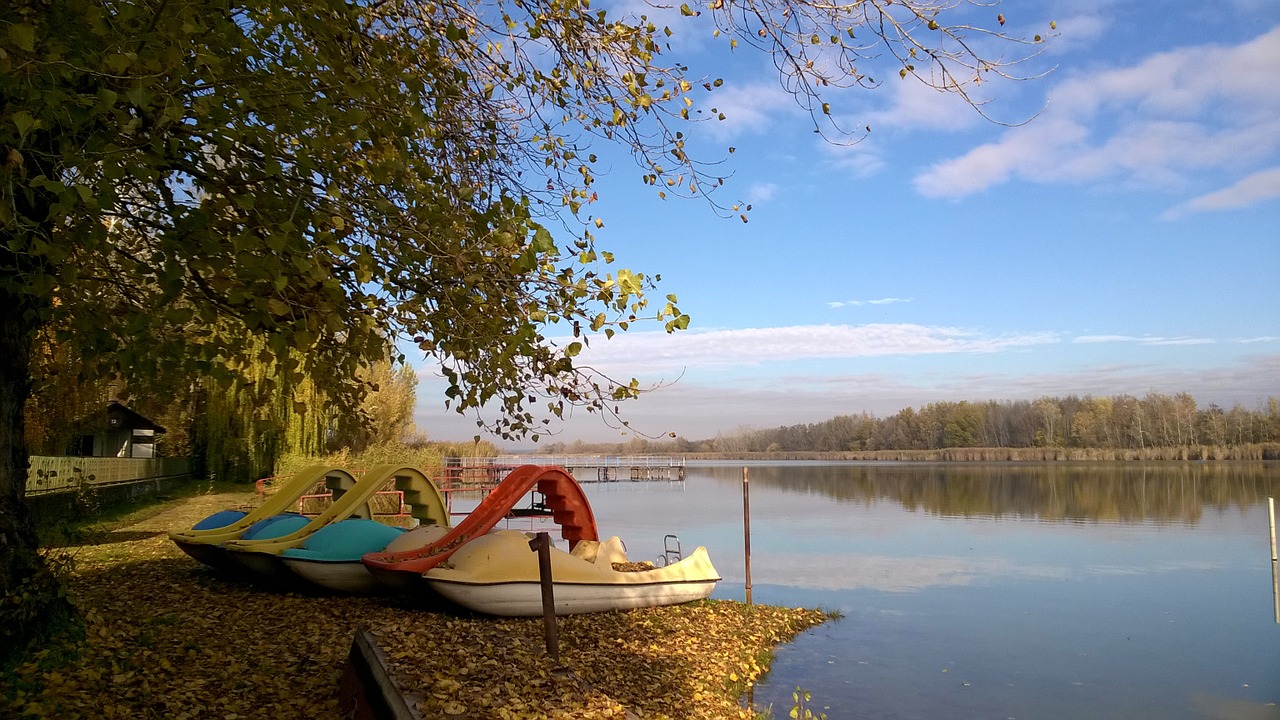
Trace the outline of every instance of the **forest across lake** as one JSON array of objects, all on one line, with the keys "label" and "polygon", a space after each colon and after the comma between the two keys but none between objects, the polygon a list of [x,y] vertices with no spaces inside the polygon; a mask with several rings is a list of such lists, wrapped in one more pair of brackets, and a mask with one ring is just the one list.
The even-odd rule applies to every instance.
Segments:
[{"label": "forest across lake", "polygon": [[[602,453],[665,453],[722,457],[762,453],[773,459],[810,458],[873,460],[942,460],[995,461],[1280,459],[1280,397],[1269,397],[1254,410],[1238,404],[1229,410],[1212,403],[1202,408],[1189,393],[1166,395],[1152,392],[1140,398],[1132,395],[1043,397],[1033,401],[936,402],[881,418],[867,413],[839,416],[819,422],[769,428],[744,427],[703,440],[634,438],[625,443],[597,444],[556,442],[540,446],[540,451],[551,454]],[[796,453],[840,453],[836,455],[800,455]]]}]

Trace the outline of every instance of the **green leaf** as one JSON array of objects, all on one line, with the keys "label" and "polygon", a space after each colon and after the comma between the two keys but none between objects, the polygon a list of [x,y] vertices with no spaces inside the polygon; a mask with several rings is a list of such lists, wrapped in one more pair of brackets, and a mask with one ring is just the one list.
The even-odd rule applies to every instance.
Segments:
[{"label": "green leaf", "polygon": [[31,25],[23,23],[10,25],[8,33],[11,41],[19,48],[28,52],[33,52],[35,48],[35,30]]},{"label": "green leaf", "polygon": [[[108,89],[104,88],[98,90],[96,97],[97,101],[97,106],[99,110],[104,111],[109,110],[118,100],[118,93]],[[179,105],[173,109],[180,109]]]},{"label": "green leaf", "polygon": [[37,125],[37,121],[26,111],[19,110],[12,115],[12,120],[18,131],[20,138],[24,138],[31,129]]},{"label": "green leaf", "polygon": [[550,232],[545,227],[540,227],[535,230],[531,244],[531,248],[538,253],[545,253],[554,251],[555,247],[554,240]]}]

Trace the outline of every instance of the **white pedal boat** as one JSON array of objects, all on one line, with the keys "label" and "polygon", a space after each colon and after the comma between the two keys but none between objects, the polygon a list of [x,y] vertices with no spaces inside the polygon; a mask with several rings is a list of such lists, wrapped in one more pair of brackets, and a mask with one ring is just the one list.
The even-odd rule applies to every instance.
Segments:
[{"label": "white pedal boat", "polygon": [[[570,554],[555,548],[550,549],[556,615],[566,615],[678,604],[707,598],[720,578],[703,547],[698,547],[686,558],[666,566],[632,572],[615,570],[613,564],[628,562],[620,539],[613,537],[604,542],[580,541]],[[543,614],[538,554],[530,548],[530,535],[514,530],[499,530],[472,540],[454,552],[447,562],[422,574],[423,579],[441,596],[470,610],[498,616],[539,616]]]}]

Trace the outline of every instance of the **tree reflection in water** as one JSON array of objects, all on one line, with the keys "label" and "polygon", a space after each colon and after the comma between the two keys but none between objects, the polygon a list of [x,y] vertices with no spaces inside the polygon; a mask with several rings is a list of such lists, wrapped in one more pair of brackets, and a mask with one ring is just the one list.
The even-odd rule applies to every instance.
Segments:
[{"label": "tree reflection in water", "polygon": [[[891,500],[907,509],[923,511],[941,516],[1020,517],[1062,522],[1140,522],[1198,524],[1206,506],[1217,510],[1250,507],[1280,493],[1280,463],[1264,462],[1018,464],[896,463],[847,463],[794,462],[751,466],[752,484],[804,494],[819,494],[842,502],[863,503]],[[741,465],[699,467],[697,471],[723,482],[740,483]]]}]

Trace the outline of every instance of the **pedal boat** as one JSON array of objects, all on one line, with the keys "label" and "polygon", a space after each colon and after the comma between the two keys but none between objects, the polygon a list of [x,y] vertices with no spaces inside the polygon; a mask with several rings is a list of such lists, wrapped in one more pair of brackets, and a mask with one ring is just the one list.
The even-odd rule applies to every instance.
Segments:
[{"label": "pedal boat", "polygon": [[309,492],[320,483],[335,485],[355,483],[355,478],[344,469],[329,466],[313,465],[299,472],[279,491],[267,497],[262,504],[250,511],[223,510],[201,520],[188,530],[169,532],[170,539],[189,556],[206,565],[225,570],[234,570],[238,566],[228,555],[224,546],[228,541],[272,538],[293,531],[306,524],[306,519],[295,513],[287,512],[303,494]]},{"label": "pedal boat", "polygon": [[386,589],[375,580],[361,560],[362,555],[371,552],[404,550],[421,547],[438,539],[448,532],[448,527],[428,525],[408,530],[361,518],[349,518],[322,528],[307,538],[300,547],[286,549],[280,553],[281,560],[288,569],[310,583],[334,592],[360,595],[380,593]]},{"label": "pedal boat", "polygon": [[[621,540],[615,536],[605,541],[580,541],[570,553],[552,547],[551,560],[555,614],[566,615],[679,604],[707,598],[720,578],[703,547],[699,547],[686,558],[666,566],[638,571],[623,571],[618,567],[638,567],[639,563],[628,563]],[[541,616],[543,611],[538,555],[531,549],[530,536],[517,530],[498,530],[477,538],[458,549],[447,562],[425,572],[422,577],[435,592],[454,603],[473,611],[500,616]]]}]

